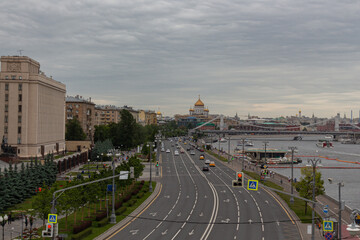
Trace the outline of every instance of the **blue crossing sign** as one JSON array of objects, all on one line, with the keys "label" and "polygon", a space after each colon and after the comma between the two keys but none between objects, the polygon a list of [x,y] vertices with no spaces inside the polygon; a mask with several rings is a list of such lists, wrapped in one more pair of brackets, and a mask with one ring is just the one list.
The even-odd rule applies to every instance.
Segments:
[{"label": "blue crossing sign", "polygon": [[326,215],[328,212],[328,205],[325,205],[323,208],[323,211]]},{"label": "blue crossing sign", "polygon": [[258,181],[256,180],[248,180],[248,182],[247,189],[250,190],[257,191],[258,189]]},{"label": "blue crossing sign", "polygon": [[323,221],[323,231],[326,231],[333,232],[333,221]]},{"label": "blue crossing sign", "polygon": [[56,224],[57,222],[57,214],[48,214],[48,221],[49,223],[53,223]]}]

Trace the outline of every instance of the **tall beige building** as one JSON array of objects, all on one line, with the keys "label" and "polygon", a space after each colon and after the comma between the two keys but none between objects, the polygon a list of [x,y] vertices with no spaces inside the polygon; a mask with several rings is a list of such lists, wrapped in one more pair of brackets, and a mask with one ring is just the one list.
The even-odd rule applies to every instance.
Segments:
[{"label": "tall beige building", "polygon": [[75,97],[69,96],[66,97],[66,122],[74,118],[78,119],[84,132],[85,132],[87,136],[87,140],[93,141],[91,140],[93,140],[95,121],[95,103],[91,102],[91,98],[87,99],[85,99],[81,96],[77,95]]},{"label": "tall beige building", "polygon": [[25,158],[44,155],[51,152],[59,152],[65,150],[65,100],[66,86],[41,72],[39,62],[25,56],[2,56],[1,61],[0,84],[0,137],[10,145],[16,149],[17,156],[21,158]]}]

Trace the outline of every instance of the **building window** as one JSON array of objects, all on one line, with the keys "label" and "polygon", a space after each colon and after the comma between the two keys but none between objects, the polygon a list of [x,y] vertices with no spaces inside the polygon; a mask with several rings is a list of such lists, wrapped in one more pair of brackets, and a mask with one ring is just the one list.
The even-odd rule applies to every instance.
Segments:
[{"label": "building window", "polygon": [[21,126],[19,126],[18,129],[18,134],[21,134]]},{"label": "building window", "polygon": [[21,102],[22,100],[22,94],[19,94],[18,97],[18,101]]},{"label": "building window", "polygon": [[22,121],[22,116],[18,116],[18,123],[21,123]]},{"label": "building window", "polygon": [[80,105],[76,104],[76,108],[79,108],[79,106]]},{"label": "building window", "polygon": [[18,112],[22,112],[22,105],[18,105]]},{"label": "building window", "polygon": [[18,137],[18,139],[17,143],[20,144],[21,144],[21,137]]},{"label": "building window", "polygon": [[20,149],[18,149],[18,154],[20,154]]},{"label": "building window", "polygon": [[8,116],[6,114],[5,117],[4,122],[7,123],[8,123]]},{"label": "building window", "polygon": [[5,85],[5,90],[8,91],[9,89],[9,84],[7,82]]},{"label": "building window", "polygon": [[22,76],[19,76],[19,80],[22,80]]},{"label": "building window", "polygon": [[8,112],[8,105],[6,103],[5,108],[5,112]]},{"label": "building window", "polygon": [[14,80],[16,79],[16,75],[12,75],[11,77],[13,81]]},{"label": "building window", "polygon": [[22,91],[22,86],[21,82],[18,86],[18,90],[21,91]]},{"label": "building window", "polygon": [[7,76],[5,76],[5,79],[8,80],[10,78]]},{"label": "building window", "polygon": [[7,94],[5,94],[5,101],[8,101],[9,95]]},{"label": "building window", "polygon": [[6,125],[4,128],[4,133],[7,134],[8,132],[8,127]]}]

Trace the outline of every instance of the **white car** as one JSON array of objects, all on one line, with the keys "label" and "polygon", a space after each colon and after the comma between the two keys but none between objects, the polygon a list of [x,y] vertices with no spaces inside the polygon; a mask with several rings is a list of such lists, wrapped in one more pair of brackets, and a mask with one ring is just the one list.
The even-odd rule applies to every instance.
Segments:
[{"label": "white car", "polygon": [[174,153],[174,155],[177,155],[175,156],[179,155],[179,151],[176,150]]},{"label": "white car", "polygon": [[170,153],[170,149],[168,149],[167,148],[166,153]]},{"label": "white car", "polygon": [[195,155],[195,151],[192,150],[190,153],[190,155]]},{"label": "white car", "polygon": [[165,148],[161,148],[161,152],[164,152],[165,150]]},{"label": "white car", "polygon": [[208,160],[205,160],[205,164],[209,165],[210,164],[210,160],[206,159]]}]

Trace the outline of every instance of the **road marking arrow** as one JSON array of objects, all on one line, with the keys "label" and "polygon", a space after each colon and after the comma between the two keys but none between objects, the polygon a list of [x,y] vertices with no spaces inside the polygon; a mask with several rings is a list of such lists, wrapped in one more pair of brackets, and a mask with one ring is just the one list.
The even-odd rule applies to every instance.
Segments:
[{"label": "road marking arrow", "polygon": [[189,235],[193,235],[194,233],[194,228],[189,234]]},{"label": "road marking arrow", "polygon": [[242,192],[243,191],[239,191],[240,195]]},{"label": "road marking arrow", "polygon": [[222,223],[229,223],[230,219],[228,218],[224,220],[221,220]]},{"label": "road marking arrow", "polygon": [[180,217],[181,216],[181,212],[176,216]]},{"label": "road marking arrow", "polygon": [[231,201],[228,199],[224,200],[223,201],[228,203],[229,202]]},{"label": "road marking arrow", "polygon": [[204,197],[205,198],[207,198],[206,194]]},{"label": "road marking arrow", "polygon": [[269,204],[269,203],[266,199],[265,203]]},{"label": "road marking arrow", "polygon": [[189,198],[188,194],[186,198]]},{"label": "road marking arrow", "polygon": [[203,212],[201,212],[199,216],[202,217],[203,216]]},{"label": "road marking arrow", "polygon": [[166,235],[168,230],[166,229],[165,231],[160,234],[165,235]]},{"label": "road marking arrow", "polygon": [[252,224],[253,221],[250,219],[248,220],[249,224]]},{"label": "road marking arrow", "polygon": [[259,193],[261,192],[257,191],[258,194],[261,194]]},{"label": "road marking arrow", "polygon": [[244,200],[245,203],[247,203],[247,200]]},{"label": "road marking arrow", "polygon": [[221,193],[226,193],[226,190],[222,190],[224,191],[221,191]]},{"label": "road marking arrow", "polygon": [[153,213],[150,213],[148,214],[154,217],[157,215],[157,212]]},{"label": "road marking arrow", "polygon": [[169,195],[167,195],[163,197],[167,198],[171,198],[170,197]]},{"label": "road marking arrow", "polygon": [[137,234],[139,230],[130,230],[130,232],[132,235],[136,235]]},{"label": "road marking arrow", "polygon": [[276,222],[278,226],[280,225],[279,221]]}]

